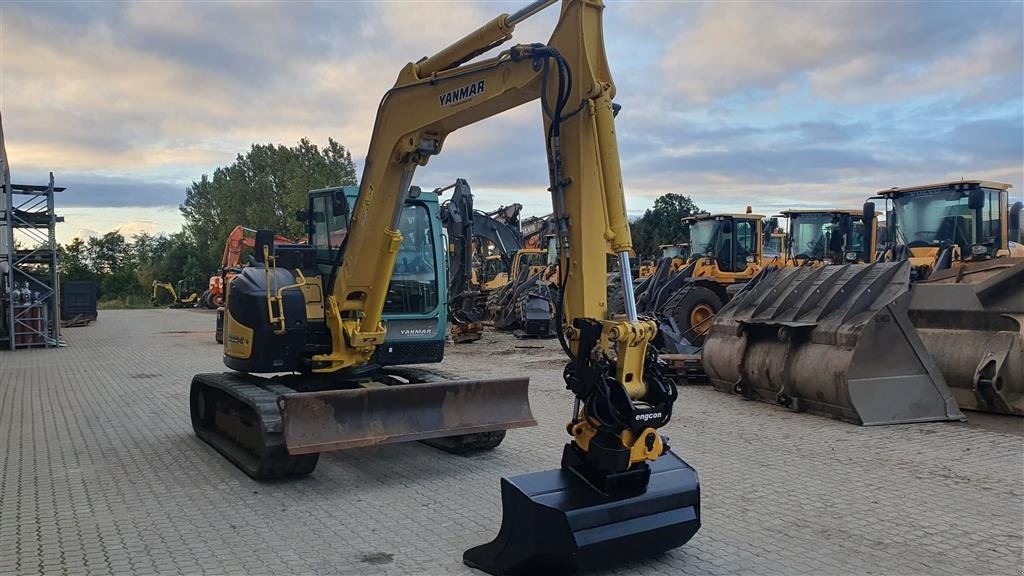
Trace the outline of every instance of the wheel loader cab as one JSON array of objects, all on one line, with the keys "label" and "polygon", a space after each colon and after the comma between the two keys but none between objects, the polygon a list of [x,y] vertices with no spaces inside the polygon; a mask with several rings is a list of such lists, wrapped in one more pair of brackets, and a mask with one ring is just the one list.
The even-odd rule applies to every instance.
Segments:
[{"label": "wheel loader cab", "polygon": [[1009,241],[1009,225],[1008,184],[977,180],[971,180],[892,189],[880,191],[876,198],[884,200],[887,213],[891,213],[891,222],[887,226],[886,244],[893,248],[884,255],[887,260],[910,259],[914,280],[926,279],[935,271],[949,268],[954,262],[966,260],[980,260],[1008,256],[1024,256],[1024,247]]},{"label": "wheel loader cab", "polygon": [[761,268],[762,254],[762,222],[763,216],[754,214],[724,214],[722,215],[701,215],[683,220],[689,225],[691,252],[690,263],[695,264],[692,278],[709,278],[720,284],[730,284],[750,280]]},{"label": "wheel loader cab", "polygon": [[786,266],[816,266],[849,263],[866,263],[875,261],[875,232],[877,225],[877,218],[873,213],[865,221],[865,214],[858,210],[791,210],[782,212],[782,216],[788,219],[788,240]]}]

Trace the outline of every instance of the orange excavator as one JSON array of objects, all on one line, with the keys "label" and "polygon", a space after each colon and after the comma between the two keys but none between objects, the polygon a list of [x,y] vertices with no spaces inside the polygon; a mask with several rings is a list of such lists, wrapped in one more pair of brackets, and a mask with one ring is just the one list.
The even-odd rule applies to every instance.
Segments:
[{"label": "orange excavator", "polygon": [[[210,277],[208,289],[203,295],[201,303],[212,310],[223,306],[226,285],[238,272],[241,267],[241,257],[244,248],[254,249],[256,230],[238,225],[229,234],[226,239],[220,268],[216,274]],[[276,235],[274,239],[275,244],[296,244],[297,242],[283,236]]]}]

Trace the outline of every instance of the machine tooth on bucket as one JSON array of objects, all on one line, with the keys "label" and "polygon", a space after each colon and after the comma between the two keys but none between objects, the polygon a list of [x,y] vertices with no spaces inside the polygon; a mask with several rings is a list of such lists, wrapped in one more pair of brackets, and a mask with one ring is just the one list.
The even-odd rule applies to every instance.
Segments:
[{"label": "machine tooth on bucket", "polygon": [[964,419],[941,373],[907,315],[910,302],[910,265],[906,262],[767,270],[718,313],[702,352],[705,370],[715,388],[793,409],[828,415],[863,425],[870,425]]}]

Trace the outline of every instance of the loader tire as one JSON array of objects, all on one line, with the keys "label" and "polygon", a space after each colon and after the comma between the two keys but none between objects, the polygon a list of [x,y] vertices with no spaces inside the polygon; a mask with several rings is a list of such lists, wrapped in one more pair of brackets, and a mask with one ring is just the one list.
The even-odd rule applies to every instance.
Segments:
[{"label": "loader tire", "polygon": [[672,295],[663,308],[664,312],[673,317],[682,335],[695,346],[702,346],[706,336],[711,327],[713,317],[724,304],[721,298],[711,289],[690,283],[686,283]]}]

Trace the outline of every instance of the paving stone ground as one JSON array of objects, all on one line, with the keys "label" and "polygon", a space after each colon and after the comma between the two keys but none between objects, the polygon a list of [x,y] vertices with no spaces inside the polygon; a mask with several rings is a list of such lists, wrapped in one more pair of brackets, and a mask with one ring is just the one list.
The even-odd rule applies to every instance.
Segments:
[{"label": "paving stone ground", "polygon": [[[213,313],[196,310],[103,311],[96,325],[66,330],[67,348],[0,353],[0,574],[471,574],[461,563],[462,550],[494,537],[500,521],[499,477],[557,467],[572,399],[561,382],[562,355],[554,341],[522,341],[490,332],[482,342],[451,348],[442,369],[471,378],[528,373],[538,427],[513,431],[496,451],[470,457],[452,456],[416,443],[324,455],[312,476],[296,481],[255,483],[192,434],[187,407],[188,384],[193,373],[222,370],[219,347],[213,343]],[[671,424],[665,429],[675,450],[701,473],[703,527],[689,544],[662,556],[612,569],[615,574],[1017,574],[1024,572],[1024,419],[973,417],[968,424],[942,423],[864,428],[723,395],[705,387],[684,387]]]}]

